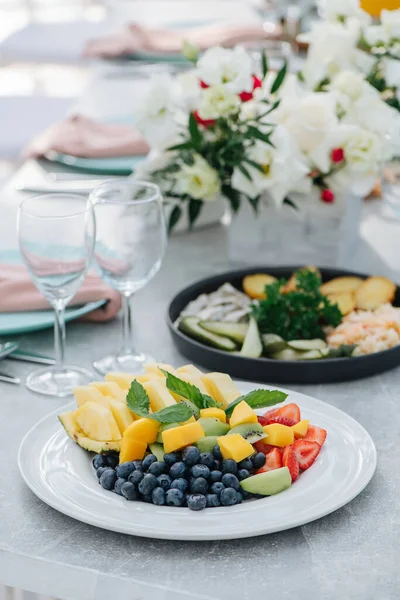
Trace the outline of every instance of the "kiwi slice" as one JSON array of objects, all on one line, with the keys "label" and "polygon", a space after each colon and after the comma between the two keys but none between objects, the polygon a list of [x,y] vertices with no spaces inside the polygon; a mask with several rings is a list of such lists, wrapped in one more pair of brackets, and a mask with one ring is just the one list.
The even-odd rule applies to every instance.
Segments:
[{"label": "kiwi slice", "polygon": [[255,494],[266,496],[277,494],[289,488],[292,482],[290,473],[287,467],[279,468],[254,475],[240,482],[241,487],[246,491]]},{"label": "kiwi slice", "polygon": [[194,444],[202,454],[204,452],[208,453],[212,453],[212,452],[214,448],[218,443],[218,436],[209,436],[201,438]]},{"label": "kiwi slice", "polygon": [[149,449],[152,454],[156,456],[158,461],[163,462],[165,453],[163,445],[159,443],[151,443],[153,444],[149,444]]},{"label": "kiwi slice", "polygon": [[222,436],[226,434],[229,430],[229,424],[223,423],[217,419],[213,417],[201,417],[197,422],[202,425],[206,437],[207,436]]},{"label": "kiwi slice", "polygon": [[227,435],[234,434],[239,434],[250,443],[252,444],[263,439],[267,437],[267,435],[264,431],[262,426],[258,423],[245,423],[236,426],[229,430]]}]

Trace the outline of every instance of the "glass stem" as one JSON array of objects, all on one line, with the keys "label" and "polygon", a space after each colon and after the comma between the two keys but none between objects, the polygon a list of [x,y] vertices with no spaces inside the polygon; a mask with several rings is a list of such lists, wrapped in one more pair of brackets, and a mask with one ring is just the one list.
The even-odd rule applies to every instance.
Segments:
[{"label": "glass stem", "polygon": [[62,370],[64,366],[65,356],[65,328],[64,309],[64,305],[55,305],[55,323],[54,327],[55,345],[55,355],[56,367],[60,370]]},{"label": "glass stem", "polygon": [[129,355],[135,355],[136,353],[133,344],[133,294],[123,294],[122,298],[123,318],[123,328],[122,347],[120,355],[124,356]]}]

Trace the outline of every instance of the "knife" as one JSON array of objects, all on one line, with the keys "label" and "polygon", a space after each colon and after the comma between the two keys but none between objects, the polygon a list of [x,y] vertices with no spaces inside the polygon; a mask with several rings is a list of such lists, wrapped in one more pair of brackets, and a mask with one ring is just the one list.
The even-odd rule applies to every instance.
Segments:
[{"label": "knife", "polygon": [[96,180],[91,179],[89,180],[62,181],[51,183],[38,184],[20,183],[15,186],[16,191],[39,193],[75,192],[76,193],[86,193],[90,192],[95,188],[105,182],[108,179]]},{"label": "knife", "polygon": [[48,365],[54,365],[56,361],[52,358],[44,355],[34,353],[21,350],[16,350],[6,358],[22,361],[36,363]]},{"label": "knife", "polygon": [[20,378],[15,377],[7,375],[3,373],[0,373],[0,382],[2,381],[8,383],[19,385],[21,382]]}]

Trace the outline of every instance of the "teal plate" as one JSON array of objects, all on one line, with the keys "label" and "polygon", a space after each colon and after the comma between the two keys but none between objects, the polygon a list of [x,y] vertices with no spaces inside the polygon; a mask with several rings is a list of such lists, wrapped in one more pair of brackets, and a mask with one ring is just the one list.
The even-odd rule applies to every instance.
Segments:
[{"label": "teal plate", "polygon": [[45,155],[46,159],[52,162],[56,162],[73,169],[87,173],[107,175],[130,175],[138,164],[144,160],[145,156],[134,156],[102,158],[83,158],[51,151]]}]

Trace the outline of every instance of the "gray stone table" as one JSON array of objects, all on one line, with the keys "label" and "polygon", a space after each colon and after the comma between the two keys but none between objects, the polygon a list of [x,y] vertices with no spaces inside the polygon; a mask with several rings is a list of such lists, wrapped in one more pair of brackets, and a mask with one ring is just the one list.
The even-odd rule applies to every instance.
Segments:
[{"label": "gray stone table", "polygon": [[[250,600],[256,597],[271,600],[397,600],[400,596],[399,549],[399,425],[400,368],[386,374],[361,381],[342,384],[292,387],[315,396],[342,409],[358,420],[372,435],[379,453],[377,472],[369,486],[352,502],[340,510],[320,520],[292,530],[263,537],[233,541],[193,543],[140,539],[97,529],[62,515],[38,500],[23,483],[17,468],[17,453],[22,437],[45,414],[61,406],[64,402],[30,393],[25,388],[0,384],[0,508],[0,581],[6,584],[65,599],[78,600],[105,600],[111,598],[134,600],[170,600],[187,599]],[[184,361],[172,344],[165,321],[166,307],[172,296],[182,287],[202,277],[229,268],[225,251],[225,233],[222,227],[172,237],[162,271],[136,298],[136,346],[163,360],[177,365]],[[93,359],[118,345],[121,325],[119,320],[108,324],[97,325],[78,322],[67,326],[67,357],[70,362],[90,368]],[[21,197],[13,191],[13,185],[24,176],[22,171],[0,197],[0,250],[15,246],[15,209]],[[363,268],[391,272],[387,262],[380,262],[392,252],[368,214],[362,224],[369,240],[380,241],[382,249],[365,247],[357,259]],[[52,351],[52,331],[22,336],[20,340],[24,347],[48,353]],[[32,369],[32,365],[6,361],[1,368],[24,377]]]}]

